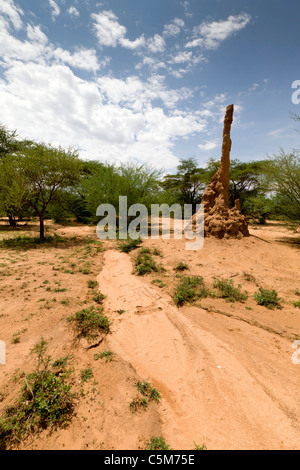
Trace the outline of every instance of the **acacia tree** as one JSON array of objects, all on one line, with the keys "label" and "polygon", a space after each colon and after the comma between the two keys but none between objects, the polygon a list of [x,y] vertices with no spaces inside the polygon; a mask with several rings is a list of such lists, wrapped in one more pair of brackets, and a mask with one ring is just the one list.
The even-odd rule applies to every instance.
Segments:
[{"label": "acacia tree", "polygon": [[266,173],[269,186],[269,190],[275,193],[280,206],[280,213],[287,216],[289,218],[300,219],[300,150],[295,150],[290,153],[285,153],[283,149],[281,149],[280,153],[276,155],[269,161]]},{"label": "acacia tree", "polygon": [[2,159],[8,155],[12,154],[18,150],[19,146],[19,142],[17,139],[17,135],[16,131],[9,131],[4,125],[0,124],[0,160]]},{"label": "acacia tree", "polygon": [[6,214],[9,220],[10,225],[14,227],[16,226],[16,218],[24,215],[24,210],[28,209],[27,195],[28,191],[26,182],[22,174],[18,165],[17,156],[7,155],[6,158],[0,159],[0,212]]},{"label": "acacia tree", "polygon": [[170,174],[165,176],[161,186],[166,190],[173,192],[175,199],[182,204],[191,204],[193,209],[193,214],[196,210],[196,205],[200,203],[203,192],[204,191],[208,181],[207,170],[197,167],[197,162],[193,157],[188,159],[181,159],[177,169],[177,173],[174,175]]},{"label": "acacia tree", "polygon": [[32,143],[25,146],[18,154],[17,162],[19,174],[22,179],[27,191],[26,198],[29,204],[33,209],[39,218],[40,226],[40,239],[45,240],[44,218],[46,210],[49,205],[52,201],[60,201],[64,196],[66,190],[76,185],[80,179],[82,162],[79,159],[77,151],[70,149],[66,151],[60,147],[55,148],[48,144],[40,143]]},{"label": "acacia tree", "polygon": [[16,226],[16,217],[23,215],[26,204],[25,198],[26,190],[23,179],[18,170],[17,162],[16,158],[17,152],[24,148],[25,146],[30,144],[30,142],[26,140],[20,140],[17,135],[17,131],[11,131],[5,126],[0,123],[0,206],[1,214],[7,215],[11,226]]}]

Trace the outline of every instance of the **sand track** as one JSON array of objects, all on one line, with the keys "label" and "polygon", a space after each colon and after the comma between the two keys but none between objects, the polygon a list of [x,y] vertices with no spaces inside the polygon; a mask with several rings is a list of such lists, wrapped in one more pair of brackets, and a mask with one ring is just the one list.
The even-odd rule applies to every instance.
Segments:
[{"label": "sand track", "polygon": [[[201,444],[204,440],[209,447],[216,449],[300,449],[299,402],[297,383],[299,372],[291,362],[290,344],[287,339],[277,337],[263,330],[234,319],[215,316],[199,308],[191,307],[177,310],[168,295],[132,273],[132,263],[129,256],[114,250],[108,250],[105,254],[105,265],[98,279],[101,292],[107,296],[105,307],[113,319],[113,330],[108,339],[109,346],[124,360],[131,364],[142,379],[149,378],[161,392],[163,397],[159,409],[161,417],[163,435],[173,448],[192,449],[194,442]],[[126,311],[123,315],[118,315],[120,310]]]}]

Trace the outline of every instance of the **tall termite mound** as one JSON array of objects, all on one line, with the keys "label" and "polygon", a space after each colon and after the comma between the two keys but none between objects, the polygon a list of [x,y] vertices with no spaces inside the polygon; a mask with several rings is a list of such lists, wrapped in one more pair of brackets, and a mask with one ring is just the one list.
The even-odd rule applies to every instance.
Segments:
[{"label": "tall termite mound", "polygon": [[[220,239],[225,238],[240,238],[250,236],[246,219],[241,212],[239,200],[235,201],[235,207],[229,208],[229,192],[230,170],[230,155],[232,143],[230,135],[231,127],[233,121],[234,105],[227,106],[224,124],[222,154],[220,166],[218,170],[213,177],[204,194],[201,202],[204,206],[204,230],[205,236],[212,236]],[[195,223],[197,219],[197,214],[195,214],[192,221]]]}]

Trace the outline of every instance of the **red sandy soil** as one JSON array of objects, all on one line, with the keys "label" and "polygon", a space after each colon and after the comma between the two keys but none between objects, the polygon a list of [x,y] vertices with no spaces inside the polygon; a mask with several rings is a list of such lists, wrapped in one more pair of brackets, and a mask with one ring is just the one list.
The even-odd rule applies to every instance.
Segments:
[{"label": "red sandy soil", "polygon": [[[293,342],[300,338],[300,310],[292,304],[298,300],[300,255],[298,235],[279,225],[271,224],[251,231],[251,237],[240,240],[224,240],[206,239],[203,249],[197,252],[185,251],[185,240],[145,240],[142,246],[160,249],[161,257],[154,258],[165,267],[166,272],[139,277],[133,271],[136,250],[127,255],[119,251],[117,242],[107,241],[102,244],[106,251],[97,250],[95,228],[78,226],[61,227],[49,224],[48,231],[77,239],[64,244],[27,250],[0,249],[0,339],[6,343],[6,365],[0,365],[0,413],[17,398],[22,382],[20,372],[30,373],[34,367],[33,347],[42,337],[47,341],[49,354],[54,358],[70,355],[74,369],[73,386],[78,395],[74,416],[67,428],[51,433],[44,431],[19,445],[25,449],[94,449],[123,450],[144,449],[151,437],[162,435],[173,450],[191,450],[204,443],[208,449],[300,449],[300,365],[292,364]],[[246,303],[229,303],[222,299],[209,298],[177,309],[172,298],[175,286],[178,281],[174,267],[183,260],[190,268],[183,274],[202,276],[209,287],[216,276],[231,279],[250,294]],[[105,312],[112,322],[111,332],[96,349],[87,349],[87,345],[76,340],[66,321],[68,316],[93,303],[86,280],[98,280],[100,292],[106,295],[104,303]],[[146,411],[130,412],[129,403],[136,395],[135,381],[147,379],[160,391],[162,398],[159,404],[152,402]],[[255,303],[254,294],[260,286],[277,291],[282,300],[282,310],[270,310]],[[110,349],[115,355],[112,362],[94,361],[94,354]],[[93,378],[84,384],[80,380],[80,370],[92,368]],[[16,232],[1,230],[0,237],[16,236]],[[19,234],[32,233],[32,227],[21,227]],[[151,282],[157,279],[163,281],[163,289]],[[65,292],[54,292],[58,288],[65,288]]]}]

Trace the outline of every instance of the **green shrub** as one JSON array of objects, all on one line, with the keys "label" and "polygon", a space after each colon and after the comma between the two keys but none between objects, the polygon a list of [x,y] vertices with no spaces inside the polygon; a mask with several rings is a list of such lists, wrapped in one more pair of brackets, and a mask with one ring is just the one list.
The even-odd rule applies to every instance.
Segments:
[{"label": "green shrub", "polygon": [[148,252],[144,252],[144,250],[140,250],[140,251],[135,261],[135,271],[138,275],[143,276],[152,272],[161,272],[166,270],[162,267],[163,266],[157,264],[156,262]]},{"label": "green shrub", "polygon": [[136,249],[140,246],[142,242],[140,238],[136,240],[132,239],[129,239],[123,242],[119,243],[119,249],[121,252],[128,253]]},{"label": "green shrub", "polygon": [[146,409],[150,401],[154,401],[159,404],[161,397],[160,392],[155,388],[147,381],[136,381],[135,385],[140,395],[136,397],[129,403],[129,407],[132,413],[136,411],[140,408]]},{"label": "green shrub", "polygon": [[191,276],[185,276],[180,280],[175,289],[173,299],[175,303],[178,307],[182,306],[186,303],[192,303],[199,299],[207,297],[208,293],[207,289],[206,289],[204,284],[203,277],[194,276],[190,277]]},{"label": "green shrub", "polygon": [[165,450],[165,451],[170,449],[170,446],[166,444],[165,439],[162,437],[154,437],[150,439],[150,440],[147,444],[146,450],[152,450],[150,451],[157,450]]},{"label": "green shrub", "polygon": [[96,281],[91,280],[87,281],[88,288],[93,289],[97,288],[98,286],[98,282]]},{"label": "green shrub", "polygon": [[241,286],[236,287],[235,288],[232,280],[220,279],[216,279],[214,283],[214,288],[218,290],[218,297],[226,300],[232,302],[238,301],[239,302],[245,302],[248,298],[248,293],[246,292],[242,292],[241,290]]},{"label": "green shrub", "polygon": [[159,279],[155,279],[151,282],[153,285],[157,285],[160,288],[166,287],[166,284],[162,281]]},{"label": "green shrub", "polygon": [[174,269],[175,271],[180,272],[184,271],[189,269],[189,266],[185,263],[181,262],[177,264]]},{"label": "green shrub", "polygon": [[141,255],[145,255],[150,254],[151,256],[151,249],[146,247],[142,248],[141,248],[139,252]]},{"label": "green shrub", "polygon": [[264,306],[269,309],[281,309],[282,307],[280,304],[280,298],[278,297],[278,293],[274,290],[268,290],[261,287],[260,287],[258,292],[256,292],[255,297],[255,299],[258,305]]},{"label": "green shrub", "polygon": [[160,392],[155,388],[147,380],[145,381],[137,381],[135,385],[139,392],[140,393],[144,396],[148,397],[149,399],[159,403],[161,396]]},{"label": "green shrub", "polygon": [[52,360],[51,356],[46,356],[46,343],[43,339],[35,347],[33,351],[37,356],[37,366],[35,371],[24,378],[25,383],[21,391],[20,396],[15,404],[7,407],[0,419],[0,445],[3,449],[17,445],[23,440],[43,429],[56,428],[64,425],[71,417],[74,410],[74,402],[75,396],[71,392],[71,386],[66,382],[72,370],[67,369],[68,362],[66,358],[58,360],[51,365]]},{"label": "green shrub", "polygon": [[136,397],[129,403],[129,407],[132,413],[136,412],[137,410],[141,408],[146,409],[148,406],[148,399],[145,397]]},{"label": "green shrub", "polygon": [[110,322],[108,318],[103,315],[103,307],[96,308],[93,306],[82,310],[67,318],[67,321],[72,324],[73,327],[79,338],[84,337],[90,342],[94,340],[102,333],[106,334],[110,332]]},{"label": "green shrub", "polygon": [[105,299],[106,297],[105,295],[100,292],[93,291],[93,301],[101,305]]},{"label": "green shrub", "polygon": [[82,382],[86,382],[92,378],[93,378],[93,373],[92,369],[83,369],[85,370],[81,370],[81,380]]},{"label": "green shrub", "polygon": [[114,353],[112,351],[106,350],[101,353],[97,354],[94,355],[94,360],[97,361],[97,360],[105,358],[105,362],[108,363],[108,362],[112,362],[114,355]]}]

